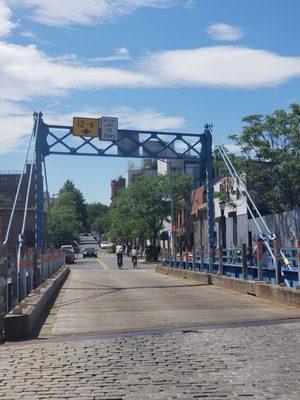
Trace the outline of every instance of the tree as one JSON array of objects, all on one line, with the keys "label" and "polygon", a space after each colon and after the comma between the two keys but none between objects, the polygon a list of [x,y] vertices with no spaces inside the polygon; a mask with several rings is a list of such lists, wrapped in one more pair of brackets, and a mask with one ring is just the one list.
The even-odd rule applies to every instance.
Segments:
[{"label": "tree", "polygon": [[109,212],[108,210],[105,214],[99,215],[93,220],[91,227],[92,229],[102,235],[105,234],[107,234],[109,230],[111,225],[111,221]]},{"label": "tree", "polygon": [[258,206],[264,213],[271,212],[276,213],[300,207],[300,133],[299,129],[300,121],[300,104],[291,104],[288,111],[279,109],[270,115],[251,115],[244,118],[245,125],[241,135],[231,135],[230,138],[239,146],[244,157],[238,161],[239,170],[245,173],[248,187]]},{"label": "tree", "polygon": [[73,241],[78,239],[79,233],[82,232],[82,223],[80,222],[76,213],[76,203],[71,193],[62,193],[52,206],[49,213],[48,209],[48,238],[49,244],[55,247],[59,247],[64,244],[69,244]]},{"label": "tree", "polygon": [[105,229],[103,232],[103,228],[100,227],[105,225],[105,223],[101,222],[105,217],[109,210],[109,206],[106,205],[99,202],[95,202],[93,203],[87,204],[88,227],[89,230],[93,229],[97,231],[101,234],[105,233]]},{"label": "tree", "polygon": [[61,195],[65,193],[70,193],[75,202],[76,213],[79,220],[82,224],[83,230],[86,230],[88,227],[87,210],[85,200],[83,195],[81,191],[75,187],[74,183],[70,180],[67,180],[59,191],[59,195]]},{"label": "tree", "polygon": [[[132,241],[139,236],[140,239],[149,238],[154,252],[154,259],[157,259],[157,240],[164,221],[167,220],[171,213],[170,208],[170,181],[168,176],[164,175],[158,175],[151,177],[139,177],[128,187],[121,192],[112,211],[112,215],[111,236],[126,241]],[[191,184],[191,178],[174,173],[172,181],[172,188],[174,199],[174,207],[177,212],[180,208],[180,200],[187,192]]]},{"label": "tree", "polygon": [[59,192],[58,198],[52,203],[51,207],[47,210],[48,214],[48,225],[47,229],[49,246],[50,245],[57,247],[71,242],[78,239],[80,233],[86,229],[87,219],[85,200],[80,190],[76,188],[72,181],[67,180]]}]

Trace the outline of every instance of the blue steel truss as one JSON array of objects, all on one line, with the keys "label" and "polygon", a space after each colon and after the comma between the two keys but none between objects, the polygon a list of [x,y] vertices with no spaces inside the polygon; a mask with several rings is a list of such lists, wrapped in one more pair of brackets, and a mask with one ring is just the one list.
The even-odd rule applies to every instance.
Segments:
[{"label": "blue steel truss", "polygon": [[41,121],[39,125],[39,133],[41,141],[41,151],[44,157],[51,154],[62,155],[95,156],[113,157],[146,158],[177,159],[195,161],[206,161],[206,142],[207,132],[200,134],[179,133],[136,130],[118,130],[118,140],[104,141],[94,137],[77,136],[73,137],[73,127],[58,125],[48,125]]},{"label": "blue steel truss", "polygon": [[212,248],[210,265],[212,269],[214,246],[214,235],[213,188],[212,149],[212,138],[210,130],[211,126],[205,125],[203,134],[137,130],[118,129],[118,140],[104,141],[98,138],[81,136],[73,136],[73,126],[55,125],[49,125],[44,122],[41,113],[35,113],[36,136],[36,247],[44,247],[43,194],[43,186],[42,163],[47,155],[61,155],[84,156],[142,158],[183,160],[197,162],[204,162],[206,169],[206,185],[208,205],[208,237],[211,250]]}]

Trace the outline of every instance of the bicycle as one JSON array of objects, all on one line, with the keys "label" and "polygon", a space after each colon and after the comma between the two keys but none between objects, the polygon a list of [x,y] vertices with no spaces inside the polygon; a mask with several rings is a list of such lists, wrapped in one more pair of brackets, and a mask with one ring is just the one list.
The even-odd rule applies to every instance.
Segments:
[{"label": "bicycle", "polygon": [[134,269],[137,267],[137,256],[132,256],[132,265]]},{"label": "bicycle", "polygon": [[117,265],[119,269],[122,269],[123,263],[123,254],[117,254]]}]

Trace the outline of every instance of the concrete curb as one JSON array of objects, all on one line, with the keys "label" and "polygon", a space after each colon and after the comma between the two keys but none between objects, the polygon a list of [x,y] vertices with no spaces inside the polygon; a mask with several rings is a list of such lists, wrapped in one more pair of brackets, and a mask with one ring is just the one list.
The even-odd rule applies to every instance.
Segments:
[{"label": "concrete curb", "polygon": [[287,304],[296,307],[300,307],[300,291],[295,289],[282,287],[281,286],[254,281],[241,280],[241,279],[207,273],[178,269],[161,266],[156,266],[155,271],[159,273],[192,280],[200,281],[203,283],[210,284],[241,293],[251,295],[268,300],[279,303]]},{"label": "concrete curb", "polygon": [[64,265],[61,269],[34,290],[13,309],[5,316],[4,321],[5,340],[17,340],[27,338],[31,335],[41,318],[45,313],[55,293],[68,277],[69,273],[69,267]]}]

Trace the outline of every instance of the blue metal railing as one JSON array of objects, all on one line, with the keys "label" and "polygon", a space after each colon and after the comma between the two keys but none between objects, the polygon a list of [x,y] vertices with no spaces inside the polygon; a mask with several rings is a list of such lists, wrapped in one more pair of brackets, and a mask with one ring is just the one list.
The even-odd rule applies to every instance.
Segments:
[{"label": "blue metal railing", "polygon": [[[194,254],[195,260],[190,252],[186,261],[187,256],[185,254],[181,257],[177,258],[175,267],[174,259],[167,257],[162,257],[162,264],[165,266],[187,270],[191,270],[201,272],[209,272],[209,259],[207,250],[204,248],[204,255],[201,255],[201,251]],[[223,251],[222,263],[223,269],[223,275],[226,276],[243,279],[244,278],[243,267],[240,256],[238,256],[236,250],[227,249]],[[297,266],[297,248],[290,248],[283,250],[287,258],[289,258],[291,269],[283,265],[281,267],[283,277],[282,282],[285,278],[289,283],[292,288],[300,284],[299,279],[300,272]],[[275,285],[275,267],[270,256],[268,261],[263,267],[263,281],[269,282]],[[256,280],[258,277],[258,267],[253,264],[251,265],[247,265],[247,280]],[[219,259],[217,255],[214,261],[212,273],[216,274],[220,274],[219,269]]]}]

